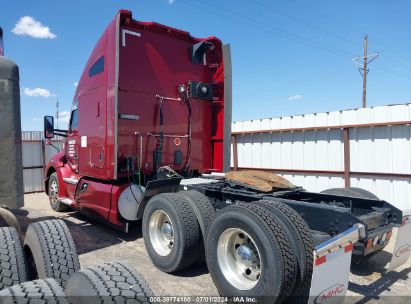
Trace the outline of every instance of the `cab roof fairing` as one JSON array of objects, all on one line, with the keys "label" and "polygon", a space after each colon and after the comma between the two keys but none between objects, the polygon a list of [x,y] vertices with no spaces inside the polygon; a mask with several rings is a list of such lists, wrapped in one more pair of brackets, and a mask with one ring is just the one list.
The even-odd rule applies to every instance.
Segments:
[{"label": "cab roof fairing", "polygon": [[[73,101],[73,106],[78,103],[79,96],[86,90],[91,89],[84,86],[89,80],[88,70],[98,57],[100,55],[107,50],[110,39],[109,38],[110,33],[115,33],[118,19],[121,25],[140,28],[149,29],[155,31],[172,34],[177,38],[186,39],[193,43],[193,44],[204,41],[213,41],[221,47],[223,43],[220,39],[214,36],[203,38],[193,37],[189,32],[181,30],[155,22],[143,22],[132,19],[132,11],[122,9],[118,11],[116,15],[106,28],[93,49],[82,72],[75,94]],[[114,58],[109,58],[106,62],[115,62]],[[121,35],[119,34],[117,39],[121,39]],[[119,41],[115,42],[119,44]]]}]

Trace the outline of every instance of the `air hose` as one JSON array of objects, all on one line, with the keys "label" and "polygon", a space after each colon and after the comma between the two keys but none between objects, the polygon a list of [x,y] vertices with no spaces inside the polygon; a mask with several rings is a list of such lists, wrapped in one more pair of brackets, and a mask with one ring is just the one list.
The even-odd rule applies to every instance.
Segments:
[{"label": "air hose", "polygon": [[160,129],[158,141],[154,159],[155,163],[155,169],[156,175],[159,170],[161,166],[161,162],[163,150],[164,136],[164,112],[163,107],[164,99],[174,100],[182,102],[186,104],[188,109],[188,137],[187,160],[184,166],[183,171],[188,172],[190,164],[191,157],[192,135],[192,113],[191,102],[190,98],[187,93],[181,93],[181,98],[178,99],[172,98],[163,97],[159,95],[155,97],[160,99],[159,116],[160,114]]},{"label": "air hose", "polygon": [[160,110],[159,108],[160,116],[160,127],[159,138],[156,151],[155,160],[155,165],[156,173],[157,173],[161,165],[162,154],[163,150],[164,134],[163,126],[164,124],[163,105],[163,99],[164,98],[160,97]]}]

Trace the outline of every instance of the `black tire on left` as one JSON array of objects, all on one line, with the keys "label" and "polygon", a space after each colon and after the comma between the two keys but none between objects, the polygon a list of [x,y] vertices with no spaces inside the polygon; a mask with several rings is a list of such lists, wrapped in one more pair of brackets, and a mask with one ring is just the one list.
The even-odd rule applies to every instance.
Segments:
[{"label": "black tire on left", "polygon": [[65,287],[70,276],[75,272],[80,269],[80,265],[75,245],[71,234],[66,224],[61,220],[47,220],[30,224],[27,229],[24,244],[25,253],[28,260],[29,275],[31,279],[37,279],[54,278],[60,284]]},{"label": "black tire on left", "polygon": [[[194,263],[198,255],[200,239],[201,235],[199,225],[197,219],[193,210],[189,203],[181,196],[175,193],[164,193],[153,196],[148,202],[144,212],[142,226],[144,241],[148,255],[155,266],[159,269],[165,272],[170,273],[178,271],[188,267]],[[171,223],[167,223],[172,226],[172,240],[167,250],[160,253],[156,248],[156,242],[150,237],[156,234],[155,230],[161,230],[157,234],[161,235],[162,231],[161,227],[154,227],[153,220],[158,213],[163,213],[167,215]]]},{"label": "black tire on left", "polygon": [[71,304],[128,303],[150,303],[150,298],[153,294],[152,290],[144,279],[140,274],[127,264],[118,262],[111,262],[98,266],[94,266],[83,269],[72,275],[68,282],[66,289],[66,294]]},{"label": "black tire on left", "polygon": [[12,286],[27,281],[27,269],[26,262],[20,239],[18,233],[14,227],[4,227],[0,229],[0,290],[4,288]]},{"label": "black tire on left", "polygon": [[26,303],[47,304],[51,303],[60,304],[69,304],[63,289],[59,283],[53,279],[50,278],[46,279],[41,279],[27,282],[23,283],[4,289],[0,293],[0,304],[15,304]]}]

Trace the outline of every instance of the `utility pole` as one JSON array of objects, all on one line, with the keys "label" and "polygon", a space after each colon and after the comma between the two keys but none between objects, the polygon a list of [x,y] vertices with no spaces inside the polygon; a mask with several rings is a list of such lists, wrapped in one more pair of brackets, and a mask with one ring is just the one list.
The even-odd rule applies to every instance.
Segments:
[{"label": "utility pole", "polygon": [[369,62],[370,63],[379,56],[379,53],[371,54],[373,55],[368,55],[368,36],[367,34],[364,38],[364,56],[362,57],[353,58],[352,61],[356,63],[358,67],[358,69],[363,79],[363,86],[362,103],[362,107],[364,108],[366,107],[367,75],[369,71],[368,66]]},{"label": "utility pole", "polygon": [[363,71],[365,71],[363,74],[363,88],[362,105],[364,109],[366,106],[366,94],[367,76],[368,72],[367,67],[367,63],[368,57],[367,59],[368,51],[368,35],[366,35],[364,41],[364,56],[363,67]]},{"label": "utility pole", "polygon": [[58,97],[57,95],[56,110],[56,129],[58,129],[59,112],[59,104]]}]

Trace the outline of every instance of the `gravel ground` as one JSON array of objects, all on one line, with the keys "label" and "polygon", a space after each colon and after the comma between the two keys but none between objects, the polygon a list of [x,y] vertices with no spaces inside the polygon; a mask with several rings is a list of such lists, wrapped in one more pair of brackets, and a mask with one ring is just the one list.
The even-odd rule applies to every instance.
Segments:
[{"label": "gravel ground", "polygon": [[[173,275],[165,274],[153,266],[145,250],[141,229],[141,223],[137,222],[131,228],[128,234],[122,233],[90,219],[76,212],[59,213],[52,211],[49,205],[47,196],[42,193],[25,195],[25,208],[15,212],[22,224],[22,229],[24,233],[28,224],[34,221],[57,218],[63,219],[69,227],[76,243],[82,267],[113,261],[124,261],[129,263],[144,275],[156,295],[190,296],[207,295],[217,295],[217,291],[209,275],[206,265],[199,265]],[[394,245],[392,241],[387,249],[369,259],[368,263],[361,265],[353,266],[351,270],[350,281],[347,303],[411,303],[411,259],[397,270],[389,273],[384,273],[392,255],[388,252]]]}]

